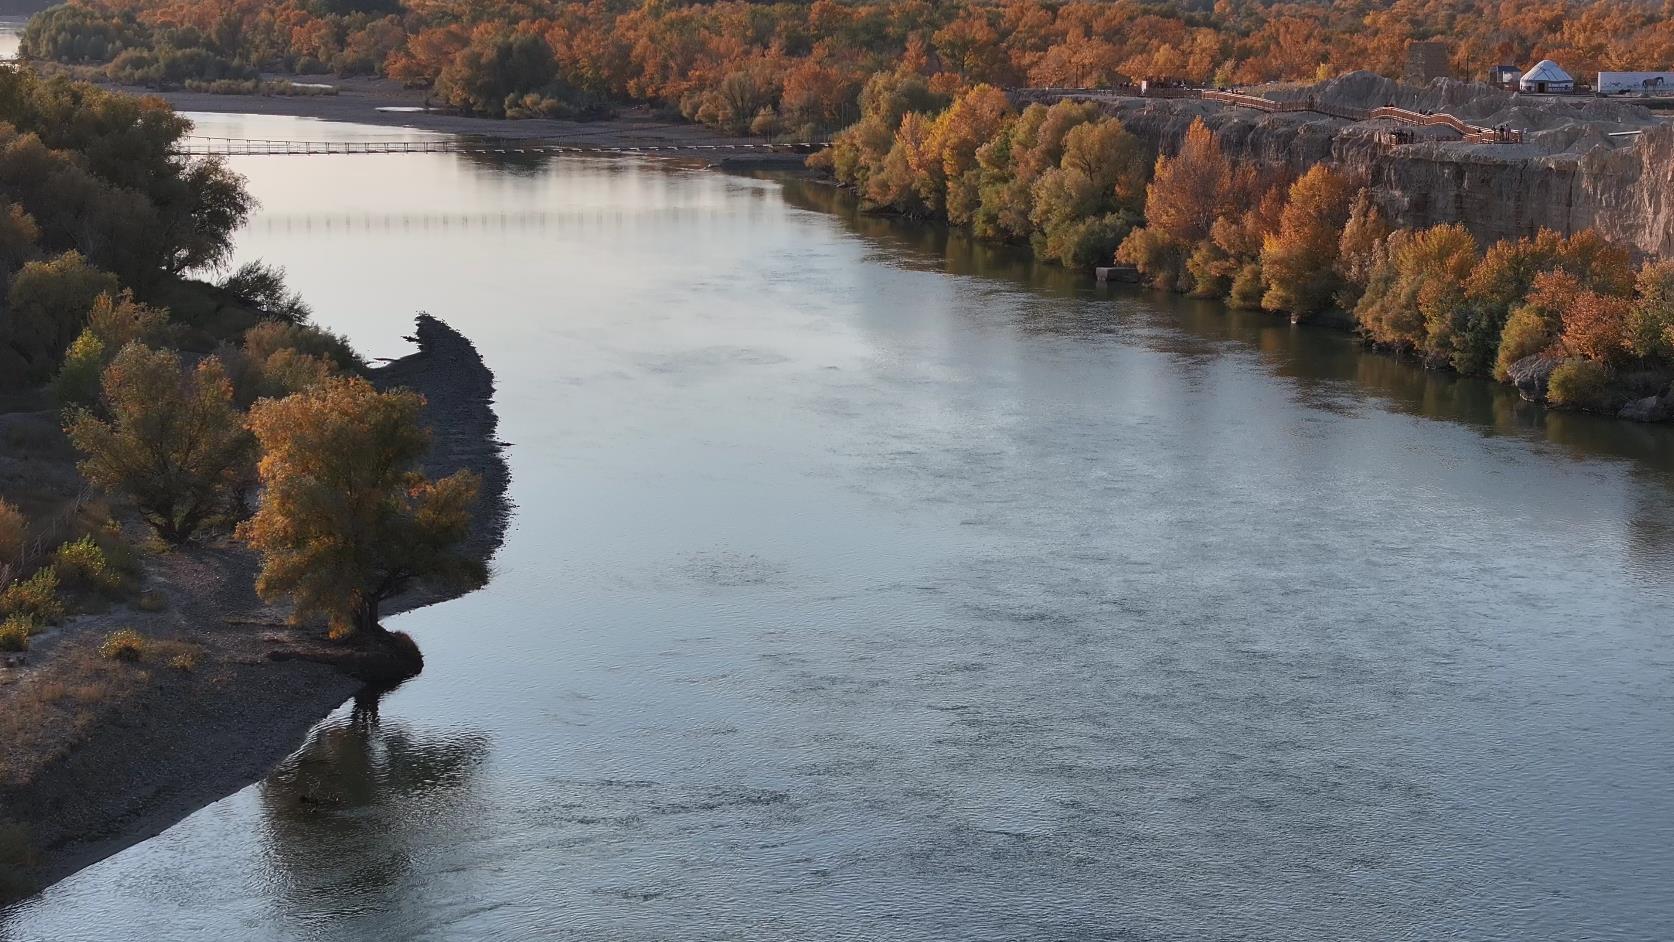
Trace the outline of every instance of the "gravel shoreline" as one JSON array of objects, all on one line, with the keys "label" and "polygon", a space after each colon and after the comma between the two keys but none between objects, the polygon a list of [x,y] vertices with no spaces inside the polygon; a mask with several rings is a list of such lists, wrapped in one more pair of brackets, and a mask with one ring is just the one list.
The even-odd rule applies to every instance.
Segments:
[{"label": "gravel shoreline", "polygon": [[[301,745],[314,725],[365,688],[363,667],[313,631],[285,627],[283,609],[263,603],[253,592],[257,558],[242,546],[224,542],[158,557],[148,568],[146,588],[167,597],[167,611],[147,614],[126,609],[76,618],[62,630],[88,643],[116,624],[135,627],[165,643],[189,644],[203,651],[201,665],[189,672],[148,664],[137,685],[99,715],[85,738],[18,781],[0,782],[0,818],[24,825],[37,857],[27,882],[41,888],[166,829],[186,816],[258,780]],[[373,382],[382,388],[406,386],[427,396],[426,419],[436,434],[424,471],[434,475],[468,467],[483,478],[478,515],[466,544],[469,551],[486,561],[499,549],[509,521],[508,470],[496,432],[492,375],[469,340],[436,318],[420,315],[416,337],[420,350],[374,371]],[[386,615],[419,607],[460,594],[421,588],[392,602]],[[0,689],[0,709],[30,691],[28,683]]]}]

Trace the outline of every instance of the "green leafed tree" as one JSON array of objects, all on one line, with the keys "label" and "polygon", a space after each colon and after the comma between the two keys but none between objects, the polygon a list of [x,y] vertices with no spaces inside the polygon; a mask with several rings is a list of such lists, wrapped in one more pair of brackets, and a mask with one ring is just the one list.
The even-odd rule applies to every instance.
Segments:
[{"label": "green leafed tree", "polygon": [[83,409],[72,414],[66,426],[70,439],[84,457],[79,467],[87,478],[99,487],[128,496],[161,538],[173,544],[184,543],[206,525],[235,513],[240,484],[248,480],[254,445],[233,402],[232,388],[218,359],[209,357],[188,369],[177,354],[132,343],[122,349],[103,372],[100,398],[108,419]]},{"label": "green leafed tree", "polygon": [[116,277],[89,265],[79,253],[71,251],[48,260],[27,263],[14,275],[8,294],[8,315],[0,324],[0,353],[13,364],[8,377],[12,382],[34,382],[50,378],[71,342],[79,335],[98,296],[117,293],[118,285]]}]

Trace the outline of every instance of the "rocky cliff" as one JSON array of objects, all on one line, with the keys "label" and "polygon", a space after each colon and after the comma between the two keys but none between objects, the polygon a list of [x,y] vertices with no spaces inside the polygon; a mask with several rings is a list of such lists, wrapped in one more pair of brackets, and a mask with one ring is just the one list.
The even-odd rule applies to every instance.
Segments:
[{"label": "rocky cliff", "polygon": [[[1309,96],[1337,106],[1364,109],[1386,104],[1458,116],[1481,126],[1513,128],[1525,132],[1523,144],[1463,144],[1447,129],[1406,129],[1384,121],[1352,122],[1316,113],[1265,113],[1190,99],[1105,98],[1102,106],[1164,153],[1176,152],[1192,121],[1201,117],[1233,158],[1299,172],[1325,160],[1368,181],[1381,208],[1399,225],[1416,227],[1461,221],[1484,240],[1528,235],[1546,227],[1566,234],[1588,226],[1648,254],[1674,256],[1674,127],[1640,106],[1598,99],[1516,95],[1479,85],[1441,80],[1421,90],[1364,73],[1356,73],[1324,83],[1253,90],[1277,101]],[[1404,131],[1412,140],[1392,144],[1394,131]]]}]

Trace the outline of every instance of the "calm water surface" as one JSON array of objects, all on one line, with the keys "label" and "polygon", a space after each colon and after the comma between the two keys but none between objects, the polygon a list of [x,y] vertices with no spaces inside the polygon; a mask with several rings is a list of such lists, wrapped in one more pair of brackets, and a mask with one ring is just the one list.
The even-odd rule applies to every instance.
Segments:
[{"label": "calm water surface", "polygon": [[[320,317],[374,354],[400,355],[414,310],[441,314],[476,339],[497,374],[519,516],[486,591],[394,620],[426,648],[428,670],[370,711],[342,709],[271,777],[53,888],[0,918],[0,936],[27,940],[876,939],[1666,939],[1674,936],[1674,642],[1669,624],[1674,448],[1668,431],[1543,413],[1498,390],[1359,352],[1346,337],[1169,298],[1114,291],[931,231],[860,218],[825,188],[638,163],[564,160],[506,167],[446,155],[242,160],[264,208],[241,239],[240,256],[283,262]],[[261,137],[390,136],[388,131],[216,117],[205,132]]]}]

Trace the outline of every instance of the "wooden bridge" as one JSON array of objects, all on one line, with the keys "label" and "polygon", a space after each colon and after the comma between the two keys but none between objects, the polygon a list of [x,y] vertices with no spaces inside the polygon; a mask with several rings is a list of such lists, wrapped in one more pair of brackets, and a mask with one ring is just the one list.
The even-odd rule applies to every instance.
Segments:
[{"label": "wooden bridge", "polygon": [[1518,129],[1475,126],[1451,114],[1431,114],[1390,106],[1367,109],[1346,108],[1321,102],[1313,96],[1291,101],[1279,101],[1241,93],[1206,89],[1199,94],[1202,100],[1269,112],[1312,112],[1350,121],[1382,119],[1417,127],[1446,127],[1459,133],[1466,143],[1522,143],[1524,133]]},{"label": "wooden bridge", "polygon": [[777,153],[810,154],[830,146],[829,142],[761,143],[715,143],[620,145],[591,145],[568,143],[556,139],[466,138],[444,138],[412,140],[324,141],[279,140],[192,136],[182,139],[175,152],[183,156],[310,156],[402,154],[563,155],[627,156],[631,155],[694,156],[729,153]]}]

